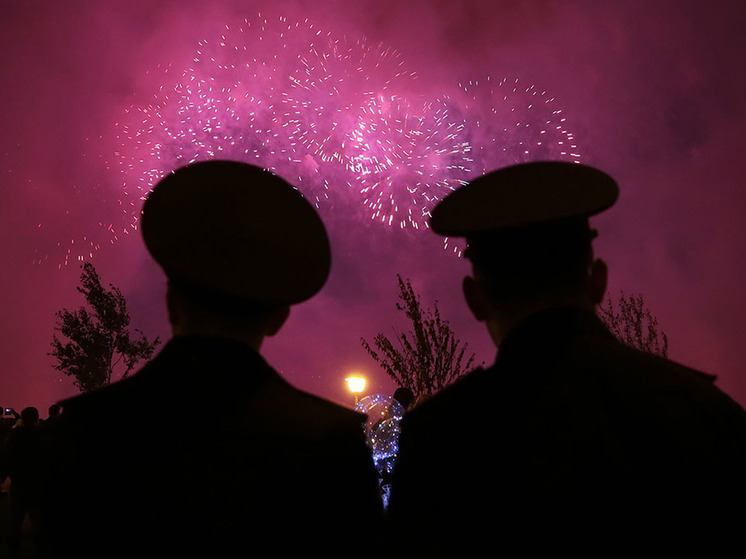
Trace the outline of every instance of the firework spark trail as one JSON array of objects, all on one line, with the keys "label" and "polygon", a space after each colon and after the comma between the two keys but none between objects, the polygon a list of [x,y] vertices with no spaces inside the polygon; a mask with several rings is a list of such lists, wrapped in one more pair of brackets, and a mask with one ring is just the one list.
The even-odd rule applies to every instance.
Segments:
[{"label": "firework spark trail", "polygon": [[[115,244],[120,238],[115,224],[121,221],[122,211],[117,201],[111,199],[112,189],[104,186],[97,179],[83,185],[73,184],[65,194],[67,198],[64,204],[54,202],[53,212],[54,220],[52,227],[58,228],[64,222],[63,228],[87,231],[86,234],[70,237],[66,235],[56,241],[51,249],[48,242],[50,222],[41,217],[30,234],[36,244],[30,261],[36,265],[53,263],[60,269],[70,264],[78,264],[91,259],[102,247]],[[89,170],[100,168],[106,176],[109,167],[99,148],[104,136],[93,138],[85,138],[85,146],[80,158],[88,161]],[[41,181],[36,185],[29,179],[29,186],[36,192],[52,188]],[[116,188],[113,193],[118,197],[121,193]]]},{"label": "firework spark trail", "polygon": [[531,160],[548,159],[558,159],[579,162],[580,156],[573,134],[568,128],[562,111],[557,105],[555,99],[532,84],[526,85],[515,79],[503,78],[499,80],[488,77],[483,80],[459,84],[459,102],[464,112],[473,149],[477,173],[482,174],[498,167]]},{"label": "firework spark trail", "polygon": [[450,118],[448,101],[443,99],[418,105],[404,98],[379,95],[371,101],[356,125],[351,147],[353,166],[360,181],[363,203],[370,208],[372,218],[390,226],[421,228],[427,227],[430,211],[437,201],[464,182],[470,169],[470,146],[461,137],[465,123]]},{"label": "firework spark trail", "polygon": [[101,236],[111,242],[137,228],[142,200],[158,179],[175,168],[197,160],[217,157],[241,160],[268,168],[297,186],[316,205],[345,199],[363,207],[374,222],[415,231],[426,228],[430,210],[441,198],[466,181],[496,167],[527,160],[546,159],[579,160],[579,151],[562,112],[550,94],[515,80],[489,78],[460,84],[430,100],[411,96],[416,73],[407,69],[400,54],[384,45],[335,37],[306,21],[292,22],[282,17],[270,21],[260,16],[225,28],[221,35],[200,41],[189,66],[160,69],[160,88],[147,102],[130,106],[115,125],[119,146],[116,163],[122,179],[116,189],[119,217],[100,222],[100,234],[61,245],[65,263],[88,258],[102,245]]},{"label": "firework spark trail", "polygon": [[293,128],[291,135],[297,142],[298,148],[325,162],[334,161],[351,168],[351,157],[347,149],[355,124],[371,101],[378,95],[408,89],[410,80],[416,79],[415,73],[406,71],[400,54],[382,44],[371,44],[364,38],[351,44],[346,38],[336,39],[326,36],[314,45],[309,56],[301,57],[301,70],[291,76],[292,87],[286,99],[292,117],[290,122]]},{"label": "firework spark trail", "polygon": [[133,108],[141,117],[141,122],[122,126],[123,143],[135,146],[130,152],[144,151],[144,157],[130,158],[125,163],[125,182],[137,181],[140,192],[147,193],[156,179],[176,167],[201,159],[219,156],[251,161],[273,170],[292,161],[294,152],[281,102],[290,82],[288,78],[301,56],[321,33],[308,23],[289,23],[285,17],[273,22],[260,18],[255,21],[246,20],[234,29],[229,26],[219,38],[200,42],[191,66],[182,72],[174,84],[157,95],[152,103],[143,108]]},{"label": "firework spark trail", "polygon": [[[498,80],[489,76],[485,79],[459,84],[454,96],[466,122],[464,130],[465,140],[471,145],[473,162],[469,179],[500,167],[528,161],[545,160],[561,160],[579,162],[581,156],[573,134],[569,129],[565,116],[553,97],[533,84],[526,85],[517,79],[502,78]],[[458,254],[462,252],[463,241],[445,238],[444,245]]]},{"label": "firework spark trail", "polygon": [[353,167],[348,147],[355,124],[365,107],[378,92],[408,87],[408,82],[416,78],[415,74],[406,70],[400,54],[382,44],[371,44],[364,38],[351,42],[345,37],[337,38],[321,33],[311,46],[309,53],[300,57],[298,68],[289,76],[290,86],[283,99],[285,121],[288,127],[297,165],[276,171],[293,183],[317,205],[330,201],[330,190],[334,190],[336,197],[343,196],[358,183]]}]

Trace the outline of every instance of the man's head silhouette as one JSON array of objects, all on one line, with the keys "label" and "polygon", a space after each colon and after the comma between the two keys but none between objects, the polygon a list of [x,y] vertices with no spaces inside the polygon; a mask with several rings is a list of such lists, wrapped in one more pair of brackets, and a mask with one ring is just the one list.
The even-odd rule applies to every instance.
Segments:
[{"label": "man's head silhouette", "polygon": [[299,192],[284,180],[268,171],[246,163],[218,160],[211,160],[185,166],[166,176],[156,185],[143,206],[142,229],[147,249],[163,269],[169,280],[169,312],[175,334],[210,334],[211,330],[256,331],[252,338],[275,334],[287,317],[290,306],[310,298],[322,288],[329,274],[331,257],[327,233],[315,209]]},{"label": "man's head silhouette", "polygon": [[601,259],[594,259],[591,242],[597,233],[589,227],[588,218],[610,207],[617,200],[618,188],[614,180],[603,172],[588,166],[565,162],[533,162],[506,167],[480,177],[449,195],[432,211],[431,226],[438,235],[466,237],[468,246],[466,255],[473,264],[474,275],[464,279],[463,286],[467,302],[477,318],[486,322],[496,344],[514,323],[534,311],[547,306],[575,305],[591,307],[601,302],[606,288],[606,265]]}]

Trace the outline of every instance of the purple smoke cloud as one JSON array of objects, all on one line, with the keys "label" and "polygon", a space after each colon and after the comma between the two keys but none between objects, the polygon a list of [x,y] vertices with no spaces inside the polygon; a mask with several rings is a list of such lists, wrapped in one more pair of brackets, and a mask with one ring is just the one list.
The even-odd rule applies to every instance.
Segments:
[{"label": "purple smoke cloud", "polygon": [[[459,291],[468,266],[425,227],[427,208],[451,186],[488,168],[527,158],[560,157],[596,165],[616,177],[622,190],[619,204],[594,222],[600,232],[596,251],[611,264],[611,291],[640,292],[668,335],[672,359],[719,375],[718,384],[741,403],[746,403],[745,348],[741,341],[746,303],[742,290],[745,193],[738,165],[744,143],[746,75],[742,67],[746,10],[738,4],[664,1],[649,5],[599,2],[343,2],[336,0],[261,5],[257,2],[109,2],[9,2],[2,20],[2,160],[4,204],[0,205],[2,280],[0,404],[41,407],[76,392],[71,382],[52,368],[48,352],[56,310],[83,303],[77,291],[80,258],[92,261],[105,281],[119,286],[128,298],[134,326],[151,336],[168,337],[162,273],[146,254],[136,227],[140,199],[154,179],[171,166],[206,152],[253,157],[296,183],[317,205],[331,232],[334,255],[331,279],[317,298],[294,309],[286,329],[265,343],[264,354],[293,384],[336,401],[352,404],[342,379],[353,369],[368,375],[372,392],[390,393],[394,386],[363,350],[358,339],[407,327],[395,307],[397,273],[411,279],[426,305],[436,301],[457,334],[489,365],[495,352],[481,326],[469,315]],[[243,21],[270,21],[263,32],[239,31]],[[225,126],[213,135],[204,134],[212,115]],[[226,66],[237,62],[251,66],[245,70]],[[227,118],[238,107],[238,122]]]}]

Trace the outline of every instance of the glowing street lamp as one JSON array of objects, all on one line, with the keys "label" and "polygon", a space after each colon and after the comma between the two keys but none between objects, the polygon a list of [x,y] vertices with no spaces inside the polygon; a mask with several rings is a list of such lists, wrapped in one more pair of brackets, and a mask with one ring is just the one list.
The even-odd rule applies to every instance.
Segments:
[{"label": "glowing street lamp", "polygon": [[366,379],[362,377],[356,376],[350,376],[345,379],[348,385],[348,389],[355,395],[355,403],[357,406],[358,400],[358,395],[364,391],[366,383]]}]

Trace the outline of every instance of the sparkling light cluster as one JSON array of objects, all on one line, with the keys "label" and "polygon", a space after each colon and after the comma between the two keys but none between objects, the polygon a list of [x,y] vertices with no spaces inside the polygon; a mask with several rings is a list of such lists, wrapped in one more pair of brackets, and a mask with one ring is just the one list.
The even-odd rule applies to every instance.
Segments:
[{"label": "sparkling light cluster", "polygon": [[384,394],[374,394],[366,396],[355,406],[355,410],[366,415],[367,419],[364,429],[367,443],[371,450],[375,466],[381,475],[392,471],[398,450],[398,442],[400,431],[400,423],[404,416],[405,411],[402,405],[392,397]]},{"label": "sparkling light cluster", "polygon": [[[417,230],[427,227],[430,211],[437,201],[467,180],[496,167],[530,159],[554,159],[579,160],[579,152],[563,114],[549,94],[517,80],[487,78],[456,85],[427,99],[415,94],[418,75],[407,68],[401,54],[383,44],[334,36],[307,21],[292,22],[286,18],[270,19],[260,16],[226,27],[219,37],[200,40],[190,64],[183,68],[170,67],[163,71],[160,87],[147,102],[131,104],[116,124],[119,148],[116,154],[121,180],[117,188],[124,225],[104,225],[108,239],[137,228],[141,201],[158,179],[175,168],[194,161],[216,157],[238,159],[263,166],[286,178],[318,206],[339,198],[365,209],[369,218],[386,226]],[[75,249],[68,247],[67,263]]]}]

